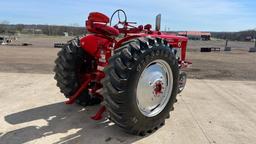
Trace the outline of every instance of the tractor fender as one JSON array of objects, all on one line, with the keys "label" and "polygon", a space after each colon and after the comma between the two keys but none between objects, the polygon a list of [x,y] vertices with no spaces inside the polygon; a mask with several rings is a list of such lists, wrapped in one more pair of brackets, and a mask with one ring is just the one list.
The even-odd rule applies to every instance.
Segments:
[{"label": "tractor fender", "polygon": [[141,35],[129,35],[121,39],[116,43],[115,48],[119,48],[122,44],[130,40],[134,39],[145,36],[143,35],[139,34]]},{"label": "tractor fender", "polygon": [[80,39],[80,45],[83,50],[89,54],[94,57],[98,57],[97,56],[99,49],[105,49],[111,45],[112,43],[109,39],[102,36],[100,35],[91,34],[87,35]]}]

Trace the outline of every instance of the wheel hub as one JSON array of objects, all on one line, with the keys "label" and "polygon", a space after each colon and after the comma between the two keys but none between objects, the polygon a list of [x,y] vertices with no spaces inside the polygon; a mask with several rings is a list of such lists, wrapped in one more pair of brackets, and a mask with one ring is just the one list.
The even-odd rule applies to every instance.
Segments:
[{"label": "wheel hub", "polygon": [[160,80],[156,82],[153,87],[153,92],[154,96],[161,96],[162,93],[163,95],[164,88],[165,90],[164,83],[161,81],[163,80]]},{"label": "wheel hub", "polygon": [[168,63],[163,60],[158,59],[154,61],[147,65],[142,73],[138,82],[137,89],[137,103],[138,107],[142,114],[148,117],[152,117],[160,113],[165,107],[169,100],[171,95],[173,82],[173,78],[172,71]]}]

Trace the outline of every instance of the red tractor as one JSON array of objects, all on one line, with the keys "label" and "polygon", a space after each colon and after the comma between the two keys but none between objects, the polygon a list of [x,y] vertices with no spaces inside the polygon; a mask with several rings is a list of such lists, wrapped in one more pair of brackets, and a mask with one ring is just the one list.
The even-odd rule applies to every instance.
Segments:
[{"label": "red tractor", "polygon": [[[83,106],[88,106],[103,103],[99,110],[92,119],[97,120],[101,119],[103,113],[106,109],[110,120],[130,133],[138,135],[144,135],[157,129],[165,123],[165,119],[169,117],[169,112],[175,108],[173,106],[176,101],[176,95],[183,90],[186,82],[186,74],[180,70],[192,63],[185,61],[188,38],[174,35],[171,35],[160,32],[160,17],[157,18],[156,31],[151,30],[151,24],[136,27],[134,22],[128,22],[127,17],[124,11],[119,9],[112,14],[111,19],[102,13],[96,12],[90,13],[85,25],[88,33],[83,37],[74,39],[70,41],[61,49],[55,62],[55,78],[60,91],[69,99],[65,104],[71,104],[75,102]],[[114,16],[118,16],[118,23],[111,27]],[[124,20],[121,20],[120,14],[123,14]]]}]

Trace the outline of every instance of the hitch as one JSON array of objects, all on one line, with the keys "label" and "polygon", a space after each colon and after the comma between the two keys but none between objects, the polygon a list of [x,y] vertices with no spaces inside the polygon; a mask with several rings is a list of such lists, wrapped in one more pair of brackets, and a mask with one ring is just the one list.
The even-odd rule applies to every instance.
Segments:
[{"label": "hitch", "polygon": [[101,106],[100,108],[95,115],[91,117],[91,119],[96,120],[101,120],[102,118],[102,114],[106,111],[106,107],[105,106]]},{"label": "hitch", "polygon": [[[73,104],[75,101],[88,86],[91,81],[97,79],[95,80],[100,80],[104,77],[104,73],[99,73],[99,72],[92,75],[86,75],[86,78],[87,80],[83,82],[83,83],[80,87],[75,93],[75,94],[68,98],[70,99],[64,102],[67,104]],[[105,106],[101,106],[100,108],[95,115],[91,117],[91,119],[96,120],[100,120],[102,119],[102,115],[106,110]],[[90,93],[95,95],[101,98],[102,100],[103,98],[99,92],[101,89],[99,89],[103,86],[99,85],[96,85],[94,88],[89,90]]]},{"label": "hitch", "polygon": [[70,97],[68,101],[64,102],[67,104],[73,104],[77,98],[78,98],[85,88],[87,88],[89,83],[90,83],[91,79],[89,77],[88,80],[85,81],[77,91],[75,94]]}]

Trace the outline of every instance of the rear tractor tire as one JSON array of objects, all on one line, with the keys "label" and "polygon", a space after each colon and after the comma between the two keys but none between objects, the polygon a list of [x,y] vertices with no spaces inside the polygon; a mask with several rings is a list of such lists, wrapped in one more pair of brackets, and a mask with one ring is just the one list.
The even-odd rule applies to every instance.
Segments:
[{"label": "rear tractor tire", "polygon": [[[67,99],[71,96],[78,90],[82,83],[81,77],[84,73],[88,72],[93,69],[93,59],[80,48],[79,39],[77,38],[70,41],[65,45],[64,46],[58,54],[58,56],[56,60],[55,59],[55,64],[56,64],[54,69],[55,75],[54,77],[57,82],[57,85],[60,89],[61,93],[63,93]],[[101,101],[101,99],[90,95],[87,89],[85,89],[77,99],[76,102],[78,104],[84,106],[99,104]]]},{"label": "rear tractor tire", "polygon": [[106,77],[102,80],[104,91],[104,98],[106,107],[112,121],[120,127],[124,129],[129,133],[137,135],[146,135],[147,133],[151,133],[156,130],[165,123],[165,119],[169,117],[169,112],[174,109],[173,106],[176,101],[176,97],[178,90],[178,81],[179,73],[178,62],[173,52],[165,40],[158,38],[140,38],[127,42],[118,49],[114,56],[110,58],[108,66],[104,70]]}]

